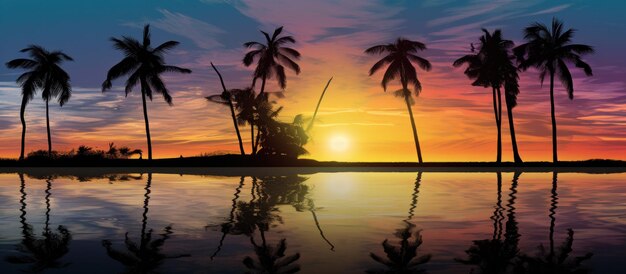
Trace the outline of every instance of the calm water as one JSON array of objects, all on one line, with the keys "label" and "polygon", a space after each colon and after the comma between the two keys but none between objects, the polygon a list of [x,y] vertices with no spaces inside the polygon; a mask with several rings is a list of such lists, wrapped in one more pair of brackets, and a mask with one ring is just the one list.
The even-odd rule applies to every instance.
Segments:
[{"label": "calm water", "polygon": [[55,176],[44,173],[0,173],[0,273],[18,273],[22,271],[44,271],[48,273],[240,273],[248,271],[254,273],[394,273],[385,271],[406,269],[406,273],[471,273],[505,273],[516,268],[524,273],[552,273],[551,269],[559,269],[566,273],[626,273],[626,174],[540,173],[462,173],[372,172],[296,174],[297,170],[280,169],[271,176],[224,176],[151,173],[99,176],[83,170],[77,176]]}]

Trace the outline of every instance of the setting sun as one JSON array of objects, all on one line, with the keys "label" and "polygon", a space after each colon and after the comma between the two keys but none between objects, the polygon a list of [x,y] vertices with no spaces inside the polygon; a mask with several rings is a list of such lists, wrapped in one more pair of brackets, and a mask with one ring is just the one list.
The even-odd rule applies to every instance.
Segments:
[{"label": "setting sun", "polygon": [[348,137],[346,135],[342,134],[335,134],[328,139],[328,145],[329,149],[333,152],[343,152],[347,151],[350,147],[350,141]]}]

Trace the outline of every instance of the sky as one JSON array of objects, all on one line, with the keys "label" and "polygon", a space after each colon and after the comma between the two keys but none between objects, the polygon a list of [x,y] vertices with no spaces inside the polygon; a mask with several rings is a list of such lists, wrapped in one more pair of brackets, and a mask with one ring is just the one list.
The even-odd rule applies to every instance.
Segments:
[{"label": "sky", "polygon": [[[285,97],[275,100],[284,108],[279,118],[290,123],[298,113],[311,118],[322,89],[330,77],[334,77],[320,108],[304,158],[343,161],[416,161],[416,156],[406,104],[390,92],[385,93],[380,85],[382,73],[368,76],[368,70],[377,60],[377,56],[367,56],[362,51],[373,45],[389,43],[400,37],[424,42],[428,49],[419,54],[434,64],[431,72],[417,70],[423,89],[412,108],[425,161],[493,161],[496,153],[496,131],[490,89],[472,86],[461,68],[452,68],[452,61],[470,52],[470,43],[477,43],[482,29],[502,29],[504,37],[518,44],[523,42],[523,28],[533,22],[549,23],[554,16],[564,21],[567,27],[577,29],[573,42],[592,45],[597,53],[583,57],[592,67],[594,76],[588,77],[572,66],[575,94],[571,101],[558,81],[555,89],[560,161],[598,158],[626,159],[626,59],[624,55],[626,26],[623,16],[626,3],[621,1],[498,0],[484,1],[424,0],[420,1],[254,0],[85,1],[0,0],[0,62],[25,57],[19,50],[31,44],[38,44],[50,50],[61,50],[75,59],[62,65],[71,76],[73,94],[66,106],[51,105],[50,116],[54,150],[66,151],[83,144],[100,149],[108,149],[108,143],[147,150],[139,89],[124,97],[124,79],[113,82],[113,90],[102,93],[100,87],[109,68],[122,59],[122,54],[113,48],[109,38],[125,35],[140,39],[144,24],[150,24],[154,45],[173,39],[182,43],[165,57],[167,63],[191,69],[194,73],[186,75],[165,74],[164,79],[173,97],[173,107],[158,97],[148,104],[154,158],[196,156],[201,154],[238,152],[237,140],[228,108],[205,101],[204,97],[222,92],[219,80],[209,65],[212,61],[221,70],[228,88],[242,88],[250,84],[252,69],[242,65],[245,41],[265,41],[259,30],[270,32],[281,26],[298,41],[293,47],[302,53],[300,75],[288,71]],[[549,84],[541,86],[537,72],[532,69],[521,74],[521,92],[513,115],[521,157],[527,161],[551,161],[551,138]],[[22,71],[0,66],[0,157],[15,158],[19,155],[21,127],[19,119],[20,89],[14,82]],[[39,94],[27,107],[27,130],[26,151],[46,148],[45,108]],[[503,117],[503,160],[512,161],[508,121]],[[248,153],[249,131],[248,126],[241,128]],[[267,91],[281,91],[275,80],[270,80]]]}]

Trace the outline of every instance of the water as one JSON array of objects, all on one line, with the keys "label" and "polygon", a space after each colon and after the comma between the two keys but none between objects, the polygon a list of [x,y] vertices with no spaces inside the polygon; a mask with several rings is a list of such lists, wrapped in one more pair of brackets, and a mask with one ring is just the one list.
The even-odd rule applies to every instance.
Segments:
[{"label": "water", "polygon": [[43,271],[49,273],[140,273],[153,271],[163,273],[278,273],[298,270],[302,273],[394,273],[383,271],[403,268],[434,273],[503,273],[517,267],[529,273],[552,273],[552,266],[577,273],[626,273],[626,174],[543,173],[381,172],[356,172],[299,174],[297,169],[230,170],[218,176],[197,168],[192,174],[138,173],[103,175],[90,170],[74,170],[76,174],[54,175],[41,170],[0,174],[0,269],[0,273],[18,273],[22,271]]}]

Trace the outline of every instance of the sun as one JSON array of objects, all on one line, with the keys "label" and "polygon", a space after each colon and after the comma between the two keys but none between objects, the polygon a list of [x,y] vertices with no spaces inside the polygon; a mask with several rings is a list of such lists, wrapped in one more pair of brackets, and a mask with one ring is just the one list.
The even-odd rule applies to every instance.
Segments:
[{"label": "sun", "polygon": [[329,149],[334,152],[344,152],[349,149],[350,145],[350,141],[348,137],[346,135],[340,134],[335,134],[329,138],[328,143]]}]

